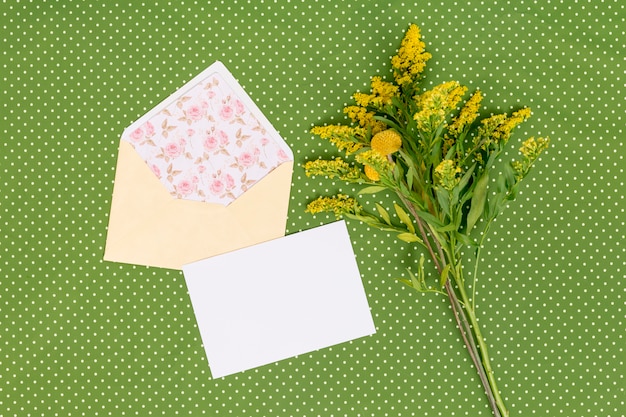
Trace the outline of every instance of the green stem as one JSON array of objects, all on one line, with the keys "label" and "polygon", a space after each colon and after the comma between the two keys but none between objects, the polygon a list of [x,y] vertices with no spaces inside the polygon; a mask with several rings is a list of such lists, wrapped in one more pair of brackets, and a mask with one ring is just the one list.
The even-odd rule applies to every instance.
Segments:
[{"label": "green stem", "polygon": [[479,348],[483,366],[486,373],[497,407],[503,417],[509,417],[509,412],[505,405],[500,393],[490,359],[487,346],[482,335],[476,316],[475,311],[471,304],[464,285],[463,283],[462,271],[460,267],[454,275],[463,305],[464,309],[467,314],[471,328]]},{"label": "green stem", "polygon": [[[479,328],[473,306],[469,302],[464,285],[461,266],[456,268],[455,242],[451,242],[450,250],[446,250],[440,242],[441,237],[429,226],[429,231],[437,250],[437,255],[431,245],[422,220],[418,215],[413,204],[398,191],[398,195],[404,204],[414,217],[425,245],[439,272],[441,274],[446,264],[446,254],[455,268],[452,273],[463,299],[463,303],[460,302],[450,280],[446,281],[445,286],[459,330],[484,388],[492,410],[495,417],[509,417],[509,413],[501,397],[491,366],[486,345]],[[467,317],[469,314],[469,322]]]},{"label": "green stem", "polygon": [[[459,288],[462,295],[465,295],[462,306],[458,298],[456,293],[450,282],[450,280],[446,281],[445,288],[449,298],[456,322],[464,342],[469,353],[482,384],[489,402],[490,406],[495,417],[508,417],[509,415],[501,398],[493,373],[490,379],[489,372],[485,364],[485,354],[489,364],[487,349],[479,329],[473,308],[468,304],[467,295],[465,291],[464,280],[462,276],[462,266],[457,263],[455,252],[456,243],[452,236],[449,248],[444,248],[440,243],[441,239],[437,233],[430,227],[430,232],[437,247],[442,266],[445,267],[446,259],[445,253],[454,269],[452,273],[456,283]],[[485,353],[481,356],[476,345],[477,340],[479,343],[480,351]],[[470,320],[468,323],[466,312],[470,313]]]},{"label": "green stem", "polygon": [[460,302],[451,284],[450,279],[445,283],[445,287],[454,315],[456,321],[463,340],[467,348],[486,393],[491,408],[495,417],[501,417],[486,373],[480,361],[480,355],[476,346],[476,343],[472,334],[472,330],[468,322]]},{"label": "green stem", "polygon": [[480,261],[481,252],[485,237],[494,218],[493,216],[488,222],[482,232],[481,238],[478,244],[478,247],[476,251],[476,258],[474,264],[474,269],[472,287],[472,295],[471,306],[473,310],[475,310],[476,290],[477,286],[478,272],[478,268]]}]

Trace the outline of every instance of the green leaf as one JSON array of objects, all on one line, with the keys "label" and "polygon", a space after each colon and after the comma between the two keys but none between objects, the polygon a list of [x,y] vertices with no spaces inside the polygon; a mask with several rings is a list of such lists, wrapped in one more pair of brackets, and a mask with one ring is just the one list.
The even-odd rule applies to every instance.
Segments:
[{"label": "green leaf", "polygon": [[409,216],[402,208],[402,207],[395,203],[394,202],[394,207],[396,211],[396,213],[398,217],[403,224],[407,226],[407,228],[411,233],[415,234],[415,229],[410,217]]},{"label": "green leaf", "polygon": [[361,189],[358,193],[359,195],[372,194],[382,191],[386,189],[386,187],[382,186],[371,186]]},{"label": "green leaf", "polygon": [[384,221],[389,225],[391,225],[391,220],[389,215],[384,207],[377,203],[375,203],[376,208],[379,214]]},{"label": "green leaf", "polygon": [[409,189],[412,189],[414,180],[417,176],[417,173],[415,169],[413,164],[411,164],[408,169],[406,177],[407,179],[407,185]]},{"label": "green leaf", "polygon": [[477,246],[477,242],[474,241],[467,235],[459,233],[455,233],[455,237],[458,242],[468,246]]},{"label": "green leaf", "polygon": [[510,190],[514,187],[516,183],[515,172],[511,165],[509,164],[508,164],[504,166],[503,171],[508,189]]},{"label": "green leaf", "polygon": [[474,170],[476,166],[476,163],[474,163],[463,176],[460,181],[457,185],[453,190],[453,199],[452,205],[456,204],[457,201],[461,191],[465,188],[472,176]]},{"label": "green leaf", "polygon": [[447,264],[444,268],[441,274],[440,281],[440,286],[443,288],[447,282],[450,269],[450,264]]},{"label": "green leaf", "polygon": [[436,230],[439,232],[447,232],[456,231],[458,228],[458,226],[453,223],[449,223],[440,227],[435,227],[435,231]]},{"label": "green leaf", "polygon": [[383,116],[374,116],[374,119],[378,121],[384,122],[388,127],[393,128],[399,131],[402,131],[399,125],[388,118]]},{"label": "green leaf", "polygon": [[436,187],[436,191],[437,199],[442,209],[442,212],[448,214],[449,212],[449,191],[441,187]]},{"label": "green leaf", "polygon": [[489,182],[489,175],[488,171],[485,171],[478,181],[474,189],[469,212],[467,216],[467,225],[466,232],[468,235],[484,211],[487,193],[487,189]]},{"label": "green leaf", "polygon": [[411,280],[399,278],[397,278],[397,282],[398,281],[410,287],[411,288],[415,288]]},{"label": "green leaf", "polygon": [[408,269],[407,270],[407,271],[409,274],[412,285],[412,287],[416,289],[417,290],[422,290],[423,288],[421,283],[415,275]]},{"label": "green leaf", "polygon": [[504,195],[507,193],[508,189],[506,182],[506,179],[504,175],[499,175],[496,181],[497,188],[497,192],[502,194]]},{"label": "green leaf", "polygon": [[397,236],[399,239],[405,242],[410,243],[422,242],[422,238],[421,240],[416,234],[412,233],[404,232],[406,233],[399,233]]},{"label": "green leaf", "polygon": [[428,223],[430,225],[436,228],[444,227],[444,224],[435,216],[427,212],[420,210],[416,210],[418,216]]}]

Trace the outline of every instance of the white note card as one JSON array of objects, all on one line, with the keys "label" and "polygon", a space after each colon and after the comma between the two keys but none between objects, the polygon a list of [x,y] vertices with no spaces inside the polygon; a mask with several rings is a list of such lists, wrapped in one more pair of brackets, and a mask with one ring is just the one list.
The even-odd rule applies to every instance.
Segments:
[{"label": "white note card", "polygon": [[339,221],[249,247],[182,266],[183,271],[212,376],[218,378],[376,333],[375,328],[345,222]]}]

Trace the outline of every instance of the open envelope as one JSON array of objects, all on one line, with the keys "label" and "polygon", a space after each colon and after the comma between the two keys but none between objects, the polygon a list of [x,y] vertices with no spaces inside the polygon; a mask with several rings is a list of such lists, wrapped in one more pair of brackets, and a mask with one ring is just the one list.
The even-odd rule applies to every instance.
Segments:
[{"label": "open envelope", "polygon": [[176,269],[194,261],[284,236],[293,168],[293,154],[277,132],[222,64],[216,62],[125,130],[121,138],[104,256],[104,260]]}]

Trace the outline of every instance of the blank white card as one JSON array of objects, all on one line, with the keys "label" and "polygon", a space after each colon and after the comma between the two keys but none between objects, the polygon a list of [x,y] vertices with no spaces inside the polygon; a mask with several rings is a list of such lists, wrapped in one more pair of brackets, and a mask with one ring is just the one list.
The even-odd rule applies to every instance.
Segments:
[{"label": "blank white card", "polygon": [[375,328],[345,222],[340,221],[183,266],[183,271],[212,375],[216,378],[243,371],[375,333]]}]

